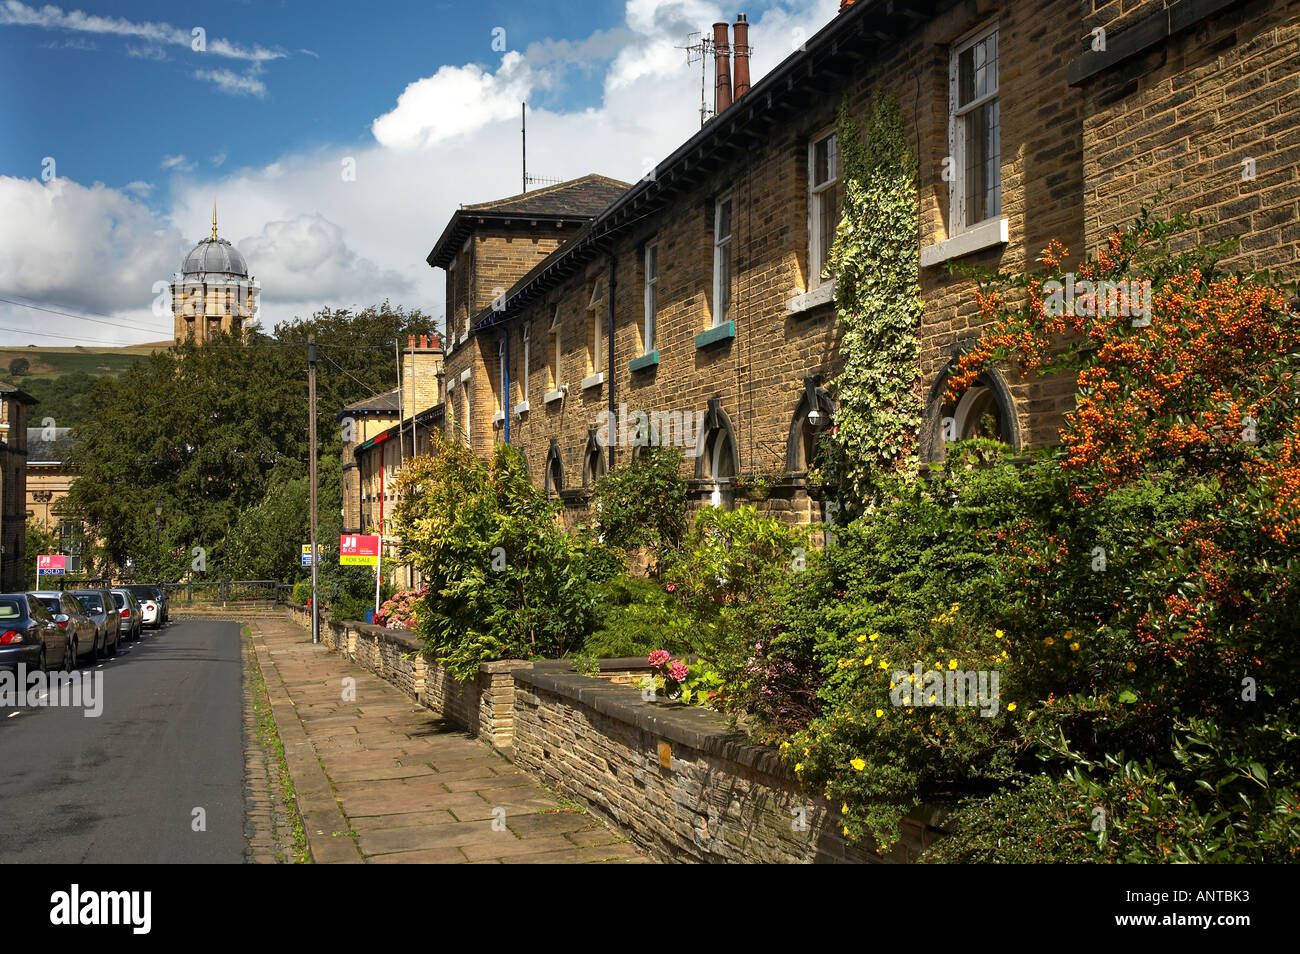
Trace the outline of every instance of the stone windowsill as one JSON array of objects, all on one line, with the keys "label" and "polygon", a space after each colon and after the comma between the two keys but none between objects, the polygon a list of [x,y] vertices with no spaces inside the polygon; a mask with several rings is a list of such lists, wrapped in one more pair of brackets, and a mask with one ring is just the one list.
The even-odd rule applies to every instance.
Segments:
[{"label": "stone windowsill", "polygon": [[695,336],[694,342],[697,350],[725,341],[734,339],[736,334],[736,324],[734,320],[730,320],[707,330]]},{"label": "stone windowsill", "polygon": [[659,359],[657,349],[631,360],[629,364],[629,370],[634,372],[653,367],[658,365]]},{"label": "stone windowsill", "polygon": [[545,405],[561,400],[564,395],[563,390],[557,388],[557,389],[546,392],[543,399]]},{"label": "stone windowsill", "polygon": [[526,401],[522,401],[515,406],[514,410],[515,416],[522,416],[530,411],[530,402]]},{"label": "stone windowsill", "polygon": [[500,424],[505,421],[505,412],[499,410],[493,413],[492,422],[494,426]]},{"label": "stone windowsill", "polygon": [[920,266],[931,267],[944,262],[1008,243],[1009,239],[1009,220],[1005,218],[988,220],[954,236],[921,249],[920,254]]},{"label": "stone windowsill", "polygon": [[597,372],[581,380],[581,388],[585,390],[599,386],[604,383],[604,372]]},{"label": "stone windowsill", "polygon": [[472,369],[466,369],[461,372],[460,377],[461,382],[468,382],[470,379],[472,373]]},{"label": "stone windowsill", "polygon": [[834,279],[824,282],[814,289],[795,295],[786,301],[786,314],[794,315],[809,311],[819,306],[824,305],[833,301],[836,284]]}]

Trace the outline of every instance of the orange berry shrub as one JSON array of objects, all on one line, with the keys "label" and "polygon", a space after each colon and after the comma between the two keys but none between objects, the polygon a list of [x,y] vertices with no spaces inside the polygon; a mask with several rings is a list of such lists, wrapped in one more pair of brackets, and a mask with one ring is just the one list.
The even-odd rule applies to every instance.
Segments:
[{"label": "orange berry shrub", "polygon": [[[1038,275],[980,275],[978,298],[986,332],[953,370],[949,401],[995,364],[1022,376],[1074,373],[1078,396],[1054,446],[1021,463],[986,440],[955,445],[926,485],[898,481],[891,499],[849,524],[772,618],[763,650],[789,668],[816,673],[802,689],[818,699],[799,725],[783,725],[786,757],[811,791],[840,808],[845,834],[887,846],[899,836],[899,819],[921,802],[956,804],[955,833],[930,852],[936,860],[1284,860],[1300,854],[1300,738],[1296,735],[1300,682],[1294,647],[1300,625],[1300,320],[1268,276],[1227,273],[1217,264],[1227,246],[1189,247],[1187,219],[1157,220],[1148,210],[1068,274],[1062,245],[1048,246]],[[998,705],[987,715],[940,692],[938,705],[896,688],[919,667],[926,681],[947,670],[998,674]]]}]

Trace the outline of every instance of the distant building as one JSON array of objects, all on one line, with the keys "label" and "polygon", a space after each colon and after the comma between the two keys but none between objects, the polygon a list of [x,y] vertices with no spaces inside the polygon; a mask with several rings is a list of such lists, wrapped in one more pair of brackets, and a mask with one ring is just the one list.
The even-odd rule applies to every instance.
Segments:
[{"label": "distant building", "polygon": [[81,547],[84,528],[80,519],[61,513],[59,504],[67,495],[75,476],[68,462],[69,453],[76,443],[69,428],[28,427],[27,432],[26,496],[28,519],[36,521],[58,534],[61,542],[60,551],[68,555],[68,572],[77,572],[80,568]]},{"label": "distant building", "polygon": [[214,202],[211,236],[203,240],[188,253],[179,272],[174,275],[171,286],[174,320],[174,338],[177,346],[186,340],[200,344],[220,333],[239,335],[256,314],[260,284],[250,276],[247,262],[228,240],[218,237],[216,207]]},{"label": "distant building", "polygon": [[19,589],[27,585],[24,572],[26,517],[27,408],[38,402],[26,392],[0,381],[0,590],[9,591]]}]

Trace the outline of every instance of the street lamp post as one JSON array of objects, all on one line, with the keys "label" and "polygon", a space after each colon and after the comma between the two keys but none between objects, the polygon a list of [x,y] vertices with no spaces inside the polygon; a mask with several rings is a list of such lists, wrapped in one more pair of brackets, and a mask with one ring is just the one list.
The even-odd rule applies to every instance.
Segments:
[{"label": "street lamp post", "polygon": [[162,585],[161,572],[160,539],[161,523],[161,518],[163,511],[163,506],[160,498],[155,505],[155,552],[156,558],[155,562],[158,585]]}]

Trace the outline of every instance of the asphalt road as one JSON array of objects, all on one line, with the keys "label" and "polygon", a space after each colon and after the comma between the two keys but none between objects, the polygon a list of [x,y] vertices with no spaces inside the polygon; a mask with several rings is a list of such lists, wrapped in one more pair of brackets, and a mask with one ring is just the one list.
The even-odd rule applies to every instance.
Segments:
[{"label": "asphalt road", "polygon": [[[87,719],[82,708],[0,708],[0,863],[241,863],[245,849],[240,634],[237,622],[175,621],[161,631],[147,630],[141,643],[123,643],[117,657],[82,671],[103,671],[103,714]],[[193,831],[194,808],[204,808],[206,831]]]}]

